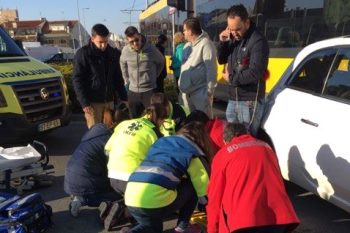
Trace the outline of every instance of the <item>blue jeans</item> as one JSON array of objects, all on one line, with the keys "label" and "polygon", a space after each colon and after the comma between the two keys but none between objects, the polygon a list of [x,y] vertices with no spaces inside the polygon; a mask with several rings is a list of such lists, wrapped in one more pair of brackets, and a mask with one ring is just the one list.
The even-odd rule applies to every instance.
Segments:
[{"label": "blue jeans", "polygon": [[83,203],[81,204],[91,207],[97,207],[101,204],[100,203],[105,201],[108,202],[114,202],[114,201],[122,199],[122,196],[117,193],[113,191],[108,191],[110,192],[101,193],[97,193],[80,196],[83,198]]},{"label": "blue jeans", "polygon": [[163,233],[163,221],[165,218],[179,210],[179,215],[177,225],[184,229],[188,225],[193,212],[197,204],[198,199],[196,193],[190,180],[187,179],[182,181],[177,190],[178,191],[177,196],[173,203],[167,206],[159,208],[151,209],[131,207],[128,207],[130,214],[134,217],[138,224],[132,228],[130,232],[135,233]]},{"label": "blue jeans", "polygon": [[228,103],[226,110],[226,118],[228,122],[239,122],[245,125],[246,126],[248,131],[254,136],[256,136],[261,123],[262,118],[264,109],[264,100],[254,101],[239,101],[229,100]]}]

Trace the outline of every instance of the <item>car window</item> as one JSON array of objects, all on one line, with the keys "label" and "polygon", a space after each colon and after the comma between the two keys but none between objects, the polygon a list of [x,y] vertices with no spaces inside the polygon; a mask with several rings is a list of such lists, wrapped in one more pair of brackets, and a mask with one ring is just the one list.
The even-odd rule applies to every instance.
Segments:
[{"label": "car window", "polygon": [[322,93],[325,81],[331,65],[336,54],[336,49],[325,49],[314,53],[307,58],[305,60],[300,66],[291,78],[288,84],[288,86],[302,91],[314,93]]},{"label": "car window", "polygon": [[346,101],[350,101],[350,61],[349,63],[350,57],[350,49],[348,48],[340,49],[334,62],[334,65],[332,71],[327,80],[324,92],[325,95],[327,95],[339,98]]}]

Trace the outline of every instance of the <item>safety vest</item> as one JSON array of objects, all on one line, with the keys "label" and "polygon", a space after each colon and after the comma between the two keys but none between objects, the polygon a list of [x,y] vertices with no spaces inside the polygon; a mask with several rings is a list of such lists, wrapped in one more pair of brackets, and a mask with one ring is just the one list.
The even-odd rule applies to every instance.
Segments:
[{"label": "safety vest", "polygon": [[107,143],[105,147],[106,153],[109,157],[107,166],[108,170],[108,177],[111,178],[127,181],[131,173],[136,169],[146,156],[147,152],[152,144],[158,139],[158,137],[155,131],[155,125],[151,121],[144,117],[125,121],[122,122],[116,127],[112,136]]}]

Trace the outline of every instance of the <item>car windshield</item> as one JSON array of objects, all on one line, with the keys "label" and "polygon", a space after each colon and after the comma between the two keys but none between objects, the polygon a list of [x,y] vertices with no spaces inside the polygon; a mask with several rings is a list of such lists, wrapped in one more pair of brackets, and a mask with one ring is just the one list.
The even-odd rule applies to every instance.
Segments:
[{"label": "car windshield", "polygon": [[10,38],[8,34],[1,28],[0,29],[0,57],[22,56],[25,56],[25,54],[14,41],[14,40]]}]

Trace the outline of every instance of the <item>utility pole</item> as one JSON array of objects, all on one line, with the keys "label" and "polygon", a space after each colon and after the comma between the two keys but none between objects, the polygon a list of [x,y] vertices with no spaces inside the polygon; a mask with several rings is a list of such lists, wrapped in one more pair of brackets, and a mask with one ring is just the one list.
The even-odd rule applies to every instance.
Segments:
[{"label": "utility pole", "polygon": [[91,8],[82,8],[83,20],[84,33],[83,36],[84,37],[83,40],[85,45],[87,43],[86,32],[87,31],[85,21],[85,12],[84,14],[85,10],[89,10]]},{"label": "utility pole", "polygon": [[79,47],[82,47],[82,43],[83,45],[82,40],[81,28],[80,21],[80,11],[79,4],[79,0],[76,1],[77,3],[78,19],[78,23],[79,37],[79,43],[80,43]]},{"label": "utility pole", "polygon": [[74,54],[76,53],[76,48],[74,36],[72,34],[71,39],[72,37],[72,42]]},{"label": "utility pole", "polygon": [[175,43],[174,39],[175,31],[175,11],[172,15],[172,39],[173,37],[172,42],[172,49],[173,47],[172,51],[174,55],[175,53]]}]

